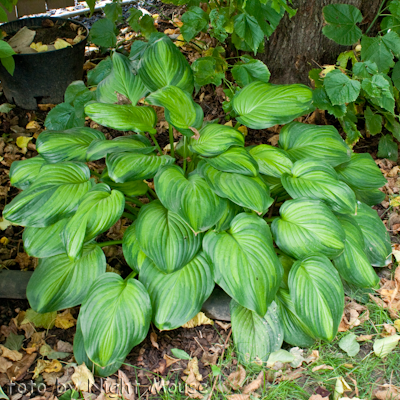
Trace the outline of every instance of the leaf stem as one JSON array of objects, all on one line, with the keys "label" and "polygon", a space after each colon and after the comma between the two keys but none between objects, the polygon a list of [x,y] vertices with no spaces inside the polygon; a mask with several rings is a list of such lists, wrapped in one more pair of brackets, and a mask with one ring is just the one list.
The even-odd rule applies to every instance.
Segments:
[{"label": "leaf stem", "polygon": [[90,173],[95,176],[99,178],[102,176],[98,173],[92,170],[90,170]]},{"label": "leaf stem", "polygon": [[122,240],[113,240],[115,241],[110,241],[97,243],[95,244],[101,247],[104,247],[113,245],[122,244]]},{"label": "leaf stem", "polygon": [[124,212],[123,211],[122,216],[129,219],[133,221],[136,220],[137,216],[126,212]]},{"label": "leaf stem", "polygon": [[267,222],[272,222],[276,219],[280,217],[278,216],[274,216],[269,218],[265,218],[263,219]]},{"label": "leaf stem", "polygon": [[175,157],[174,141],[173,132],[173,128],[171,124],[169,124],[169,138],[171,149],[171,157]]},{"label": "leaf stem", "polygon": [[185,135],[183,138],[184,142],[183,155],[184,156],[183,159],[183,171],[186,172],[186,162],[187,162],[186,158],[187,158],[186,154],[187,138]]},{"label": "leaf stem", "polygon": [[155,191],[153,190],[149,187],[148,191],[150,192],[155,199],[158,199],[158,197]]},{"label": "leaf stem", "polygon": [[137,199],[136,199],[132,197],[125,196],[126,200],[137,205],[138,207],[142,207],[144,204]]},{"label": "leaf stem", "polygon": [[129,211],[131,213],[135,215],[137,215],[139,211],[138,209],[131,206],[127,204],[125,204],[125,209]]},{"label": "leaf stem", "polygon": [[366,36],[372,28],[379,17],[383,10],[384,5],[386,2],[386,0],[382,0],[382,1],[379,8],[377,13],[374,19],[373,20],[365,33]]},{"label": "leaf stem", "polygon": [[155,134],[149,133],[154,143],[160,154],[161,156],[163,153],[160,147],[156,138],[155,139]]}]

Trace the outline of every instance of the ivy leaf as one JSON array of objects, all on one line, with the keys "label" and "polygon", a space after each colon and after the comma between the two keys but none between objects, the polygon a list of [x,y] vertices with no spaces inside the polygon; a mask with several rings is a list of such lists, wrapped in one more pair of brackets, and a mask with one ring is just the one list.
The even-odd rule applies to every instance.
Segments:
[{"label": "ivy leaf", "polygon": [[339,70],[333,70],[326,75],[324,82],[324,87],[326,91],[328,96],[332,103],[332,105],[338,105],[353,102],[356,100],[360,92],[361,87],[361,83],[356,80],[352,80]]},{"label": "ivy leaf", "polygon": [[392,161],[397,161],[398,157],[398,146],[394,141],[391,135],[383,135],[380,139],[378,147],[378,155],[377,153],[378,158],[385,158]]},{"label": "ivy leaf", "polygon": [[322,88],[316,88],[313,92],[313,103],[315,107],[319,109],[328,111],[328,113],[338,118],[343,117],[347,112],[345,104],[333,105],[328,96],[326,92],[325,88],[321,87]]},{"label": "ivy leaf", "polygon": [[255,17],[249,15],[245,13],[243,13],[236,16],[234,20],[234,30],[237,35],[245,41],[248,46],[253,50],[255,55],[260,45],[264,39],[264,34],[259,25]]},{"label": "ivy leaf", "polygon": [[372,102],[377,105],[392,113],[394,113],[395,102],[393,94],[393,89],[390,82],[389,78],[386,79],[386,75],[381,74],[377,74],[372,76],[372,78],[367,78],[362,81],[362,88],[367,94]]},{"label": "ivy leaf", "polygon": [[378,74],[378,68],[376,64],[376,63],[369,61],[367,61],[363,62],[359,62],[355,63],[353,67],[353,74],[359,78],[369,78],[372,76],[370,75]]},{"label": "ivy leaf", "polygon": [[194,76],[196,88],[211,83],[217,86],[220,86],[224,77],[226,73],[217,71],[217,60],[213,57],[201,57],[194,62],[191,66]]},{"label": "ivy leaf", "polygon": [[375,135],[381,132],[382,130],[382,125],[383,121],[382,116],[373,112],[370,107],[367,107],[365,111],[364,110],[364,114],[366,125],[366,131],[371,135]]},{"label": "ivy leaf", "polygon": [[235,80],[239,86],[243,87],[255,80],[258,80],[267,83],[269,82],[270,72],[268,68],[262,61],[253,59],[252,57],[246,55],[241,57],[242,62],[236,63],[232,69],[231,72]]},{"label": "ivy leaf", "polygon": [[129,16],[127,19],[128,24],[129,24],[133,31],[137,32],[140,31],[139,18],[144,14],[140,10],[133,7],[131,7],[128,12],[129,12]]},{"label": "ivy leaf", "polygon": [[140,30],[143,36],[147,39],[149,39],[152,33],[158,32],[154,25],[154,20],[152,16],[145,14],[147,15],[142,16],[139,23],[140,27]]},{"label": "ivy leaf", "polygon": [[357,23],[362,23],[363,17],[359,9],[354,6],[347,4],[331,4],[323,7],[323,12],[324,18],[328,25],[323,27],[323,32],[325,36],[339,44],[344,45],[351,45],[357,42],[362,35],[362,31],[357,25]]},{"label": "ivy leaf", "polygon": [[183,25],[180,29],[183,37],[188,43],[192,39],[201,31],[207,28],[209,19],[207,14],[199,7],[194,6],[189,8],[187,12],[183,14],[182,19]]},{"label": "ivy leaf", "polygon": [[103,47],[110,48],[115,47],[117,42],[117,38],[114,31],[115,27],[114,23],[110,20],[106,18],[97,21],[93,24],[90,33],[90,40],[98,46]]},{"label": "ivy leaf", "polygon": [[225,25],[228,21],[224,13],[219,13],[219,10],[216,8],[210,12],[209,16],[212,29],[210,32],[210,36],[216,38],[219,42],[223,43],[228,36],[228,33],[225,28]]}]

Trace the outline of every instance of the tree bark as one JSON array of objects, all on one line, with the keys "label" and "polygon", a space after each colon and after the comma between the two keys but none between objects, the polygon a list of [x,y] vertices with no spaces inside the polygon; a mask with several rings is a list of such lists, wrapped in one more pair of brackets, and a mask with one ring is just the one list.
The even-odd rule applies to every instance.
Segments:
[{"label": "tree bark", "polygon": [[274,33],[265,44],[265,53],[260,55],[260,59],[266,63],[271,72],[271,83],[302,83],[310,85],[308,74],[310,70],[324,64],[334,64],[339,54],[349,48],[339,45],[327,38],[321,33],[324,22],[322,10],[324,6],[331,4],[344,3],[353,5],[360,8],[364,18],[360,27],[364,32],[373,20],[378,10],[382,0],[293,0],[293,7],[297,9],[297,14],[291,19],[285,16]]}]

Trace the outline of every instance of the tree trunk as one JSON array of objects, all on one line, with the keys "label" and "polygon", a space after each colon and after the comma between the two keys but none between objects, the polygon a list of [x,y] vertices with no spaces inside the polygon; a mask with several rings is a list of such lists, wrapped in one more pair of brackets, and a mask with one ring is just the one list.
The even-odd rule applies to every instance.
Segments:
[{"label": "tree trunk", "polygon": [[285,16],[274,33],[265,44],[265,53],[260,55],[260,59],[266,63],[271,72],[271,83],[303,83],[309,85],[308,72],[312,69],[324,64],[334,64],[339,54],[349,48],[339,45],[322,35],[322,29],[324,22],[322,10],[324,6],[329,4],[344,3],[351,4],[361,9],[364,19],[360,27],[364,32],[373,20],[378,10],[381,0],[293,0],[293,7],[297,9],[297,14],[291,19]]}]

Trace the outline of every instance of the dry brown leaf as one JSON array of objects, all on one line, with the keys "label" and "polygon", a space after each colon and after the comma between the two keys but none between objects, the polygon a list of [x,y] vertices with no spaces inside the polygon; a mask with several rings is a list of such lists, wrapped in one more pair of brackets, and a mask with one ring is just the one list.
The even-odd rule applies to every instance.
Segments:
[{"label": "dry brown leaf", "polygon": [[182,328],[192,328],[197,327],[203,325],[213,325],[213,321],[207,317],[206,316],[203,312],[199,312],[196,316],[182,326]]},{"label": "dry brown leaf", "polygon": [[55,322],[55,327],[60,328],[65,330],[70,328],[76,325],[76,320],[72,315],[70,311],[71,310],[65,310],[65,311],[57,315]]},{"label": "dry brown leaf", "polygon": [[73,345],[70,343],[59,340],[57,343],[56,348],[58,352],[71,353],[73,352]]},{"label": "dry brown leaf", "polygon": [[173,364],[179,361],[180,361],[180,359],[176,359],[166,354],[165,353],[163,357],[164,359],[165,361],[166,359],[166,366],[167,368]]},{"label": "dry brown leaf", "polygon": [[82,363],[82,365],[75,367],[74,366],[75,371],[71,377],[71,379],[75,386],[78,390],[90,392],[93,385],[95,383],[93,375],[90,370],[86,367],[85,363]]},{"label": "dry brown leaf", "polygon": [[316,394],[312,395],[309,399],[310,400],[329,400],[329,397],[322,397],[322,396],[318,394]]},{"label": "dry brown leaf", "polygon": [[312,372],[315,372],[321,370],[333,370],[335,369],[331,366],[325,365],[327,364],[323,364],[318,366],[317,366],[312,369]]},{"label": "dry brown leaf", "polygon": [[186,385],[185,386],[185,395],[189,397],[189,398],[196,399],[203,399],[204,396],[195,389],[191,388]]},{"label": "dry brown leaf", "polygon": [[56,359],[51,361],[45,360],[38,360],[36,366],[34,370],[34,374],[33,379],[35,379],[43,372],[51,373],[54,372],[59,372],[62,370],[62,366],[60,362]]},{"label": "dry brown leaf", "polygon": [[187,375],[189,376],[185,376],[181,378],[186,384],[195,389],[202,390],[204,389],[200,383],[203,379],[202,375],[199,372],[198,361],[197,357],[193,357],[188,363],[187,368],[182,372]]},{"label": "dry brown leaf", "polygon": [[53,372],[47,373],[49,372],[43,372],[42,375],[43,379],[46,384],[50,386],[54,386],[57,382],[58,378],[60,378],[63,374],[62,370],[58,372]]},{"label": "dry brown leaf", "polygon": [[305,369],[303,368],[300,368],[293,370],[287,374],[283,375],[282,378],[283,381],[289,381],[294,380],[300,378],[303,374]]},{"label": "dry brown leaf", "polygon": [[16,350],[11,350],[2,345],[0,345],[0,349],[2,353],[2,357],[7,358],[12,361],[18,361],[22,359],[23,355]]},{"label": "dry brown leaf", "polygon": [[204,352],[202,356],[201,361],[205,366],[210,365],[216,365],[218,358],[218,353],[216,353],[212,354],[208,352]]},{"label": "dry brown leaf", "polygon": [[276,146],[278,144],[279,138],[279,134],[273,136],[267,140],[272,146]]},{"label": "dry brown leaf", "polygon": [[229,375],[227,379],[227,383],[231,386],[233,390],[238,390],[243,384],[246,378],[246,372],[242,365],[239,364],[237,370]]},{"label": "dry brown leaf", "polygon": [[[343,314],[341,322],[339,326],[339,332],[343,332],[347,331],[352,328],[360,325],[364,322],[369,319],[369,310],[364,306],[359,304],[353,300],[346,303]],[[363,313],[362,317],[359,316]],[[345,299],[348,300],[348,298]]]},{"label": "dry brown leaf", "polygon": [[118,370],[118,376],[120,383],[122,387],[121,394],[123,399],[128,400],[135,400],[135,392],[133,387],[130,381],[124,372],[120,370]]},{"label": "dry brown leaf", "polygon": [[216,319],[215,323],[222,328],[225,332],[231,327],[231,323],[224,323],[220,321],[217,321]]},{"label": "dry brown leaf", "polygon": [[264,375],[264,371],[261,371],[255,380],[254,380],[247,385],[243,387],[242,392],[242,394],[249,394],[253,392],[259,388],[263,383],[265,380]]},{"label": "dry brown leaf", "polygon": [[247,400],[251,397],[250,396],[249,394],[235,394],[231,395],[228,395],[225,397],[229,400]]},{"label": "dry brown leaf", "polygon": [[382,332],[381,331],[381,336],[385,337],[395,335],[396,333],[396,329],[393,325],[389,324],[383,324],[383,328],[384,328]]},{"label": "dry brown leaf", "polygon": [[157,342],[157,334],[155,332],[151,332],[150,335],[150,339],[152,346],[158,349],[159,351],[159,346]]},{"label": "dry brown leaf", "polygon": [[319,358],[319,351],[317,350],[313,350],[311,354],[306,358],[303,360],[308,364],[310,364],[317,361]]},{"label": "dry brown leaf", "polygon": [[7,375],[11,382],[12,381],[18,381],[22,379],[25,375],[30,367],[36,359],[37,353],[32,353],[34,354],[28,354],[24,355],[22,359],[19,361],[13,364],[14,365],[7,370]]},{"label": "dry brown leaf", "polygon": [[375,397],[380,400],[400,400],[400,387],[397,387],[393,385],[387,384],[381,386],[385,388],[383,390],[379,390],[375,393]]},{"label": "dry brown leaf", "polygon": [[6,372],[13,364],[12,362],[7,360],[3,357],[0,356],[0,373],[6,373]]},{"label": "dry brown leaf", "polygon": [[373,339],[373,335],[361,335],[357,337],[356,340],[361,342],[364,341],[371,340]]},{"label": "dry brown leaf", "polygon": [[24,350],[29,354],[31,354],[38,351],[41,346],[45,344],[44,338],[45,332],[43,331],[41,332],[36,332],[32,334],[30,343],[29,343],[27,348]]}]

